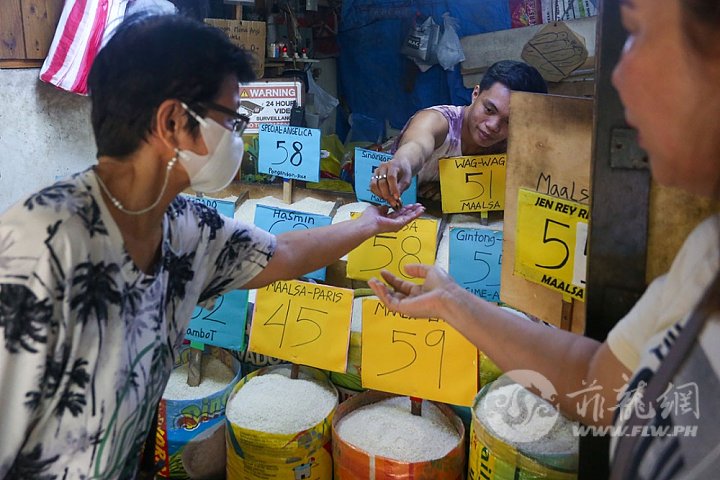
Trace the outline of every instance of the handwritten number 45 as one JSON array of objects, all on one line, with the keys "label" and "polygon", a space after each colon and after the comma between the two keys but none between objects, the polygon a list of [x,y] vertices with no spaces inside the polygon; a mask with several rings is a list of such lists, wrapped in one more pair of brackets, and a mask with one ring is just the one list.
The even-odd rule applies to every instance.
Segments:
[{"label": "handwritten number 45", "polygon": [[[310,328],[315,331],[315,336],[308,340],[300,342],[290,345],[291,348],[308,344],[314,342],[322,336],[322,328],[318,322],[312,319],[308,318],[314,312],[317,321],[319,315],[327,315],[329,312],[307,307],[300,307],[295,320],[296,325]],[[288,317],[290,312],[291,301],[289,301],[287,308],[284,313],[284,318],[279,322],[270,322],[277,314],[279,318],[282,314],[278,315],[285,305],[281,304],[263,324],[265,326],[278,326],[282,328],[278,348],[282,348],[284,343],[287,326]],[[308,317],[303,316],[308,314]]]},{"label": "handwritten number 45", "polygon": [[302,156],[301,151],[303,147],[302,143],[298,141],[294,141],[292,144],[293,152],[290,156],[288,149],[283,145],[287,142],[283,140],[278,140],[276,143],[276,150],[282,150],[285,152],[284,157],[281,161],[277,162],[273,162],[273,165],[283,164],[288,159],[288,155],[291,164],[296,167],[301,165],[302,161]]}]

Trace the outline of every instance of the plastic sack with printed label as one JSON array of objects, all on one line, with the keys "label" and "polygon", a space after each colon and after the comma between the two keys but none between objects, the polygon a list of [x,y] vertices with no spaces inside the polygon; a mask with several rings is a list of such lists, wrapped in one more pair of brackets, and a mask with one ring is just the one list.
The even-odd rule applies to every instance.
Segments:
[{"label": "plastic sack with printed label", "polygon": [[407,35],[401,48],[401,53],[414,60],[418,60],[424,63],[431,65],[437,63],[437,49],[440,33],[440,27],[433,21],[432,17],[428,17],[422,24],[413,26]]}]

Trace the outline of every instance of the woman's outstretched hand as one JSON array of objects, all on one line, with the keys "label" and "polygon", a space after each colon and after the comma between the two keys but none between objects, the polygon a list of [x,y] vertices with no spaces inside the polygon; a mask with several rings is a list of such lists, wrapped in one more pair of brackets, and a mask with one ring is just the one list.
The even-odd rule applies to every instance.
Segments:
[{"label": "woman's outstretched hand", "polygon": [[442,269],[436,266],[419,264],[410,264],[405,267],[405,273],[409,276],[426,279],[421,286],[401,279],[384,269],[381,274],[387,285],[375,278],[368,281],[370,287],[386,306],[391,311],[418,318],[437,317],[442,318],[448,304],[453,298],[453,291],[457,286],[453,279]]},{"label": "woman's outstretched hand", "polygon": [[373,222],[376,230],[376,234],[383,233],[394,232],[398,231],[407,224],[420,216],[426,210],[422,204],[416,203],[404,206],[398,210],[388,213],[390,209],[386,206],[370,206],[365,210],[360,218],[365,221]]}]

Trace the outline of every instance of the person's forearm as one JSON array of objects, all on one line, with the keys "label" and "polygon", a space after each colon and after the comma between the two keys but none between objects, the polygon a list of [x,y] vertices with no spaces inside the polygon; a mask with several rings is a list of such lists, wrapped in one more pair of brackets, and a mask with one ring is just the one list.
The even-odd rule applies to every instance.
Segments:
[{"label": "person's forearm", "polygon": [[369,238],[377,233],[377,227],[374,223],[361,219],[347,221],[324,227],[302,230],[295,230],[278,235],[276,252],[283,257],[275,260],[282,260],[285,273],[288,278],[295,278],[318,269],[331,263],[343,256]]},{"label": "person's forearm", "polygon": [[[482,300],[456,285],[448,291],[447,299],[441,302],[442,318],[466,334],[467,338],[497,364],[502,371],[521,370],[526,369],[538,372],[545,376],[557,390],[561,410],[573,418],[578,418],[577,399],[573,400],[567,394],[579,391],[588,386],[582,382],[587,380],[588,369],[594,356],[601,344],[592,339],[523,319],[494,305]],[[582,418],[587,423],[592,423],[592,419]]]},{"label": "person's forearm", "polygon": [[433,150],[414,140],[407,140],[401,144],[395,153],[394,158],[398,160],[407,162],[413,175],[415,177],[432,154]]}]

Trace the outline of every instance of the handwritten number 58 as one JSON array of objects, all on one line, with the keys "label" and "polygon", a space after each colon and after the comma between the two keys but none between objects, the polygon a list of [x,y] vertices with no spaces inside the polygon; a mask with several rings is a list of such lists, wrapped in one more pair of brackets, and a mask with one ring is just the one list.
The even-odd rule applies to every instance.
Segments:
[{"label": "handwritten number 58", "polygon": [[288,150],[284,145],[287,142],[283,140],[278,140],[276,143],[276,150],[284,150],[284,157],[281,161],[277,162],[273,162],[273,165],[277,165],[282,164],[289,158],[291,164],[296,167],[301,165],[302,161],[302,152],[303,144],[298,141],[293,141],[292,146],[293,152],[291,156]]}]

